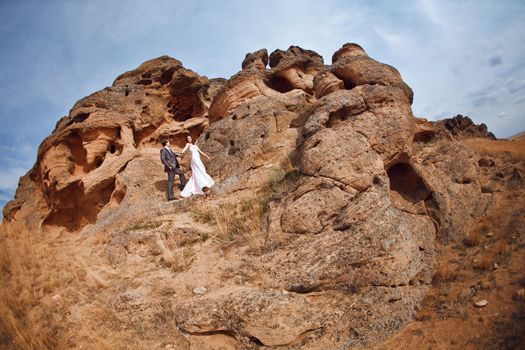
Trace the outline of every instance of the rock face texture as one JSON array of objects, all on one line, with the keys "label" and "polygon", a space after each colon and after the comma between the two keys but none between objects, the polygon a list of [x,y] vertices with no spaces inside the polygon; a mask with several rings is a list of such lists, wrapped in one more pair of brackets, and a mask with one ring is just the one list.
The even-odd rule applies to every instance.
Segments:
[{"label": "rock face texture", "polygon": [[[298,293],[295,310],[279,307],[271,312],[280,315],[283,324],[299,324],[307,317],[311,323],[292,330],[278,342],[276,332],[283,332],[283,328],[272,324],[248,327],[259,331],[252,335],[268,346],[289,345],[301,338],[308,329],[314,329],[334,339],[345,332],[337,346],[346,347],[369,341],[394,330],[412,317],[431,280],[435,256],[433,244],[436,232],[431,217],[426,214],[426,201],[433,202],[429,190],[409,161],[414,133],[414,120],[410,108],[412,94],[395,69],[374,61],[357,45],[345,45],[334,57],[334,64],[327,70],[317,56],[308,54],[308,64],[299,69],[297,63],[306,60],[304,51],[293,47],[285,53],[278,51],[269,57],[277,71],[266,72],[268,82],[277,75],[281,84],[295,89],[283,92],[278,104],[272,95],[258,96],[237,107],[234,112],[211,125],[201,145],[217,156],[213,169],[227,166],[229,176],[243,179],[243,183],[256,183],[249,176],[260,178],[262,172],[254,170],[266,164],[289,162],[301,173],[291,190],[270,208],[268,225],[273,234],[293,237],[294,244],[265,255],[265,268],[281,289]],[[200,324],[201,332],[225,331],[226,324],[204,318],[203,310],[212,307],[201,301],[187,305],[191,324]],[[235,304],[244,302],[244,294],[222,296],[220,300],[209,300],[214,306]],[[282,303],[275,297],[263,292],[257,297],[270,305]],[[225,192],[238,190],[241,182],[237,181],[222,186]],[[323,291],[314,304],[301,294]],[[402,181],[406,173],[411,174],[418,182],[408,185]],[[391,191],[400,192],[398,204],[392,200]],[[304,84],[296,83],[297,76],[304,76]],[[276,339],[266,341],[261,335],[270,335]],[[326,95],[315,100],[313,91],[320,91],[316,96]],[[318,72],[312,80],[310,71]],[[387,309],[384,304],[395,299]],[[247,317],[257,322],[259,316]],[[294,141],[287,145],[282,139]],[[278,144],[281,152],[273,151]],[[326,328],[325,324],[340,325]]]},{"label": "rock face texture", "polygon": [[[185,349],[256,349],[347,349],[379,344],[414,319],[431,285],[436,266],[437,244],[462,243],[493,205],[490,194],[495,190],[490,171],[480,174],[496,164],[490,159],[482,158],[458,141],[462,138],[495,138],[484,126],[477,126],[467,117],[459,116],[436,123],[412,116],[413,92],[394,67],[375,61],[357,44],[346,44],[334,54],[329,66],[318,53],[295,46],[268,54],[266,48],[246,55],[240,72],[228,79],[209,79],[183,67],[180,62],[164,55],[118,77],[112,86],[78,101],[40,146],[36,165],[22,178],[15,199],[4,208],[5,223],[18,223],[31,230],[70,232],[85,238],[106,234],[102,249],[111,268],[123,271],[144,263],[151,267],[134,285],[135,305],[120,304],[120,313],[140,309],[142,322],[156,322],[148,307],[165,302],[175,326],[165,332],[183,332],[178,344]],[[175,148],[183,148],[187,134],[193,136],[202,149],[213,156],[206,169],[218,183],[204,200],[189,199],[170,205],[164,204],[165,177],[158,159],[159,139],[168,137]],[[190,215],[204,208],[240,207],[230,217],[246,211],[243,200],[254,196],[264,203],[258,217],[260,226],[249,232],[262,236],[258,250],[250,249],[247,236],[238,236],[224,249],[219,219],[208,226],[200,224]],[[524,181],[522,164],[504,170],[500,178],[514,186]],[[158,269],[171,292],[160,292],[144,278]],[[178,251],[186,261],[183,265],[166,264]],[[107,288],[109,300],[124,289]],[[191,254],[185,250],[190,241],[195,245]],[[187,158],[182,159],[183,168],[189,169]],[[163,256],[160,268],[156,263],[159,254]],[[152,339],[148,346],[161,346]],[[144,221],[156,222],[151,229]],[[286,173],[276,181],[274,174]]]},{"label": "rock face texture", "polygon": [[[38,152],[38,161],[28,175],[38,188],[34,193],[47,211],[40,211],[42,224],[62,226],[74,231],[90,223],[94,223],[100,210],[110,203],[119,204],[124,194],[122,188],[118,188],[116,176],[125,169],[129,162],[140,155],[142,150],[158,144],[160,137],[169,137],[174,145],[184,145],[186,136],[198,137],[209,123],[206,114],[210,99],[208,92],[210,85],[208,79],[182,67],[180,61],[164,56],[144,63],[135,70],[125,73],[116,79],[113,86],[95,93],[77,102],[71,110],[69,115],[59,120],[52,134],[42,142]],[[11,220],[27,198],[17,194],[15,201],[6,206],[4,216]]]}]

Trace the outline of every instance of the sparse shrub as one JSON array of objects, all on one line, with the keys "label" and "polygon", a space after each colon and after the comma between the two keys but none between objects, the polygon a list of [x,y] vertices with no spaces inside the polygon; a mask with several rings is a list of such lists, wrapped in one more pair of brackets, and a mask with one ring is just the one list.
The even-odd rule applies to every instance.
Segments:
[{"label": "sparse shrub", "polygon": [[192,246],[198,243],[205,242],[209,237],[207,233],[203,232],[197,232],[194,236],[188,237],[177,237],[176,240],[178,245],[182,247],[185,246]]},{"label": "sparse shrub", "polygon": [[192,218],[197,222],[205,224],[212,224],[216,221],[215,220],[213,212],[213,207],[201,204],[201,205],[195,208],[191,211]]},{"label": "sparse shrub", "polygon": [[494,254],[497,255],[502,256],[504,257],[508,255],[508,254],[511,250],[511,246],[504,240],[500,240],[494,245],[493,250]]},{"label": "sparse shrub", "polygon": [[271,276],[271,275],[267,273],[264,273],[260,275],[260,277],[261,285],[266,289],[271,289],[269,288],[275,289],[279,288],[279,285],[277,281],[274,276]]},{"label": "sparse shrub", "polygon": [[266,239],[262,221],[263,212],[263,208],[257,198],[245,198],[235,205],[227,204],[222,205],[214,209],[214,218],[217,226],[218,240],[225,245],[230,245],[236,242],[240,242],[249,246],[254,251],[260,253],[264,245]]},{"label": "sparse shrub", "polygon": [[435,313],[432,309],[428,308],[424,308],[419,311],[415,317],[416,320],[422,322],[432,320],[432,319],[435,314]]},{"label": "sparse shrub", "polygon": [[188,270],[194,260],[194,252],[192,246],[187,246],[181,251],[175,252],[165,249],[164,255],[159,258],[158,262],[160,266],[171,269],[174,273],[182,272]]},{"label": "sparse shrub", "polygon": [[268,206],[271,201],[275,201],[281,199],[284,195],[290,191],[291,187],[295,186],[300,176],[300,171],[296,168],[288,168],[276,172],[272,178],[261,188],[258,194],[258,197],[261,203],[260,203],[263,208],[265,214],[268,210]]},{"label": "sparse shrub", "polygon": [[442,262],[438,264],[434,274],[433,281],[437,283],[454,281],[457,277],[457,270],[455,265],[451,263],[447,262]]},{"label": "sparse shrub", "polygon": [[463,241],[465,245],[469,247],[473,247],[479,245],[481,242],[483,236],[480,230],[474,229],[470,230],[466,237],[465,237]]},{"label": "sparse shrub", "polygon": [[456,280],[458,273],[456,264],[452,263],[449,255],[445,250],[439,253],[433,278],[434,283],[439,283],[448,282]]},{"label": "sparse shrub", "polygon": [[129,231],[148,230],[152,230],[157,228],[161,226],[162,224],[162,222],[138,222],[140,223],[136,223],[128,229]]},{"label": "sparse shrub", "polygon": [[182,256],[186,262],[193,262],[195,253],[192,247],[190,246],[184,248]]},{"label": "sparse shrub", "polygon": [[493,266],[493,256],[487,252],[484,253],[476,262],[473,266],[477,269],[484,270],[490,270]]}]

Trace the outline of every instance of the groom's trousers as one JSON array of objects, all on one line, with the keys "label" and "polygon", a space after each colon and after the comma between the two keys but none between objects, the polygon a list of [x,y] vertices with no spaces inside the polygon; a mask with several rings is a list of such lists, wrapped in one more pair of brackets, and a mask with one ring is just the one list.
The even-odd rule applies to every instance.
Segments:
[{"label": "groom's trousers", "polygon": [[175,174],[179,175],[180,182],[181,184],[181,188],[184,188],[186,181],[184,174],[184,173],[181,168],[173,168],[168,170],[168,176],[167,195],[167,199],[170,200],[175,199],[175,197],[173,191],[174,180]]}]

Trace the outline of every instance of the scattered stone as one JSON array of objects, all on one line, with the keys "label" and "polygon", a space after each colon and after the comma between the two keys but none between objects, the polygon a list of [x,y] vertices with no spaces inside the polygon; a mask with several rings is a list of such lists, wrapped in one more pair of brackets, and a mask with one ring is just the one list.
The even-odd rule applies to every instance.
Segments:
[{"label": "scattered stone", "polygon": [[480,307],[486,307],[484,306],[488,305],[488,301],[483,299],[484,300],[480,300],[476,302],[475,301],[475,306],[482,308]]},{"label": "scattered stone", "polygon": [[525,290],[523,287],[515,292],[513,296],[513,300],[519,301],[520,300],[525,300]]},{"label": "scattered stone", "polygon": [[207,291],[208,290],[204,287],[197,287],[193,289],[193,293],[196,294],[201,295],[206,293]]},{"label": "scattered stone", "polygon": [[390,297],[389,302],[397,301],[402,299],[402,294],[399,288],[396,288]]},{"label": "scattered stone", "polygon": [[490,238],[494,236],[494,234],[491,230],[491,232],[488,232],[486,235],[486,237]]},{"label": "scattered stone", "polygon": [[385,250],[389,250],[389,249],[395,241],[394,239],[390,238],[385,240],[384,239],[383,246]]},{"label": "scattered stone", "polygon": [[495,270],[499,269],[499,264],[498,263],[494,263],[493,268]]}]

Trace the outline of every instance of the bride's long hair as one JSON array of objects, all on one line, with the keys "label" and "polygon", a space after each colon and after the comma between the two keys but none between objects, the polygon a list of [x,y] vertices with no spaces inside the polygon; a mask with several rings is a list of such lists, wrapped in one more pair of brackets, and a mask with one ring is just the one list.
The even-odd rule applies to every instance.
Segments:
[{"label": "bride's long hair", "polygon": [[187,138],[187,142],[191,144],[194,144],[194,142],[191,136],[192,135],[188,135]]}]

